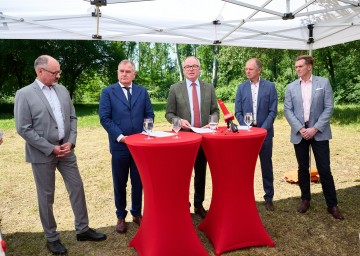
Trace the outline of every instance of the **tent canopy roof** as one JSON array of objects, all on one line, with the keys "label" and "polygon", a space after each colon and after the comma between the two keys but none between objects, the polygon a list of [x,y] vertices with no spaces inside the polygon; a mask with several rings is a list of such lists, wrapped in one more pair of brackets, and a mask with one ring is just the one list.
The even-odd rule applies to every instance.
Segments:
[{"label": "tent canopy roof", "polygon": [[[360,0],[298,0],[294,1],[286,0],[170,0],[108,0],[106,5],[101,4],[106,0],[0,0],[0,39],[62,39],[95,40],[100,37],[104,40],[198,44],[212,44],[285,49],[301,49],[305,50],[321,48],[360,39]],[[96,17],[99,9],[101,17]]]}]

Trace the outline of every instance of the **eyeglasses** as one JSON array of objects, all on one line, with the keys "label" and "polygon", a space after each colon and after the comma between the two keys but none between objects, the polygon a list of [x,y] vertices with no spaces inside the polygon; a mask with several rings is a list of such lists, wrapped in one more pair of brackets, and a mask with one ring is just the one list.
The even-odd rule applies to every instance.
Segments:
[{"label": "eyeglasses", "polygon": [[190,65],[192,66],[189,65],[182,67],[186,70],[194,69],[195,70],[200,68],[200,66],[198,65]]},{"label": "eyeglasses", "polygon": [[62,70],[57,71],[53,72],[48,70],[44,68],[42,68],[43,70],[48,72],[55,76],[60,75],[61,75],[62,71]]}]

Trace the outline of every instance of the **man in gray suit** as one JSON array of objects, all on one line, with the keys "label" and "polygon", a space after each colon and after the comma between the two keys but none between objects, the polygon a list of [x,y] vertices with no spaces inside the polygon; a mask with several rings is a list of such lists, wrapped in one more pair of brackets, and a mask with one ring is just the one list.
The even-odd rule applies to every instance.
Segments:
[{"label": "man in gray suit", "polygon": [[32,164],[32,168],[37,190],[39,211],[40,217],[47,241],[46,246],[53,254],[66,254],[67,250],[60,241],[60,234],[56,231],[57,225],[53,213],[53,209],[55,185],[55,172],[57,168],[62,176],[69,195],[71,204],[75,218],[75,227],[78,241],[100,241],[106,239],[106,235],[95,231],[88,226],[88,216],[83,185],[73,148],[75,147],[77,134],[77,120],[74,108],[68,92],[65,87],[58,84],[61,72],[58,61],[47,55],[42,55],[35,60],[34,66],[37,76],[34,82],[16,92],[14,111],[17,132],[26,142],[26,161]]},{"label": "man in gray suit", "polygon": [[260,78],[260,74],[262,70],[262,65],[259,59],[254,58],[247,61],[245,69],[246,71],[246,75],[249,80],[239,85],[236,96],[235,105],[235,115],[238,121],[241,125],[245,125],[244,120],[244,113],[253,113],[253,126],[263,128],[267,130],[267,135],[259,153],[262,173],[263,187],[265,193],[264,197],[266,210],[270,211],[274,211],[273,199],[274,193],[274,188],[273,184],[274,180],[273,173],[272,154],[274,131],[273,124],[277,114],[277,105],[278,101],[277,94],[274,83]]},{"label": "man in gray suit", "polygon": [[[198,77],[201,70],[199,61],[195,56],[190,56],[185,59],[182,64],[183,71],[187,80],[171,85],[168,97],[165,118],[171,123],[173,118],[177,117],[181,118],[181,128],[185,130],[189,130],[193,127],[202,127],[207,125],[209,116],[214,114],[219,116],[219,111],[216,99],[215,91],[213,86],[204,82],[199,80]],[[205,197],[205,190],[206,170],[207,160],[201,145],[200,147],[195,162],[194,168],[195,172],[194,183],[194,212],[204,219],[206,216],[206,211],[203,206],[203,202]]]},{"label": "man in gray suit", "polygon": [[337,205],[338,204],[334,181],[331,171],[330,164],[330,156],[329,141],[332,137],[330,122],[334,106],[332,89],[329,80],[325,78],[312,75],[312,70],[314,63],[313,56],[303,55],[296,58],[295,66],[299,79],[291,83],[287,86],[284,105],[284,113],[287,120],[291,127],[291,135],[290,140],[294,145],[295,152],[298,164],[298,175],[299,185],[301,192],[301,203],[296,210],[300,213],[305,213],[309,209],[311,197],[310,188],[309,157],[310,157],[309,150],[311,145],[313,150],[317,167],[319,174],[323,191],[327,206],[327,211],[335,218],[340,220],[344,219]]}]

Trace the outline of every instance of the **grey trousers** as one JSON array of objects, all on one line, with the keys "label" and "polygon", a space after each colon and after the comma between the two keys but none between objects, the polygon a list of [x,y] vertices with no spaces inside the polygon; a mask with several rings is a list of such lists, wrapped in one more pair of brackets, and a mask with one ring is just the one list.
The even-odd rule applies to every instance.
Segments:
[{"label": "grey trousers", "polygon": [[71,205],[75,218],[75,229],[78,234],[86,231],[89,229],[88,224],[89,223],[83,183],[78,169],[76,157],[73,151],[67,157],[61,158],[54,158],[50,163],[32,163],[32,168],[37,190],[39,212],[41,221],[45,234],[46,239],[51,242],[59,239],[60,235],[56,230],[57,226],[53,213],[53,209],[55,186],[55,171],[58,169],[63,178],[70,199]]}]

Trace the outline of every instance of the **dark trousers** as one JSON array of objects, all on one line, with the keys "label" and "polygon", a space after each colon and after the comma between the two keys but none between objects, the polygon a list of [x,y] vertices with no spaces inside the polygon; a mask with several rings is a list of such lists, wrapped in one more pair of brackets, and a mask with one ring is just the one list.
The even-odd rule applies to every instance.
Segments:
[{"label": "dark trousers", "polygon": [[295,152],[298,164],[298,174],[299,184],[301,191],[301,200],[311,200],[310,184],[309,161],[309,149],[310,145],[311,145],[315,159],[318,172],[320,177],[323,193],[328,207],[337,206],[337,197],[333,178],[330,167],[330,156],[329,141],[317,141],[313,139],[309,140],[302,139],[299,144],[294,144]]},{"label": "dark trousers", "polygon": [[264,198],[265,201],[271,201],[273,200],[274,192],[274,188],[273,181],[274,183],[273,170],[272,157],[273,139],[269,138],[264,141],[259,154],[261,167],[262,174],[263,188],[265,193]]},{"label": "dark trousers", "polygon": [[197,155],[194,166],[195,175],[194,178],[194,207],[198,208],[198,207],[202,206],[205,196],[205,190],[206,172],[207,160],[204,152],[202,146],[200,146]]},{"label": "dark trousers", "polygon": [[125,219],[127,214],[126,207],[127,203],[126,198],[126,188],[128,180],[129,172],[130,170],[131,188],[131,197],[132,203],[130,211],[133,216],[140,216],[142,207],[142,184],[138,170],[136,166],[133,158],[128,150],[124,150],[122,151],[112,151],[112,173],[114,190],[114,194],[116,210],[116,214],[118,219]]}]

